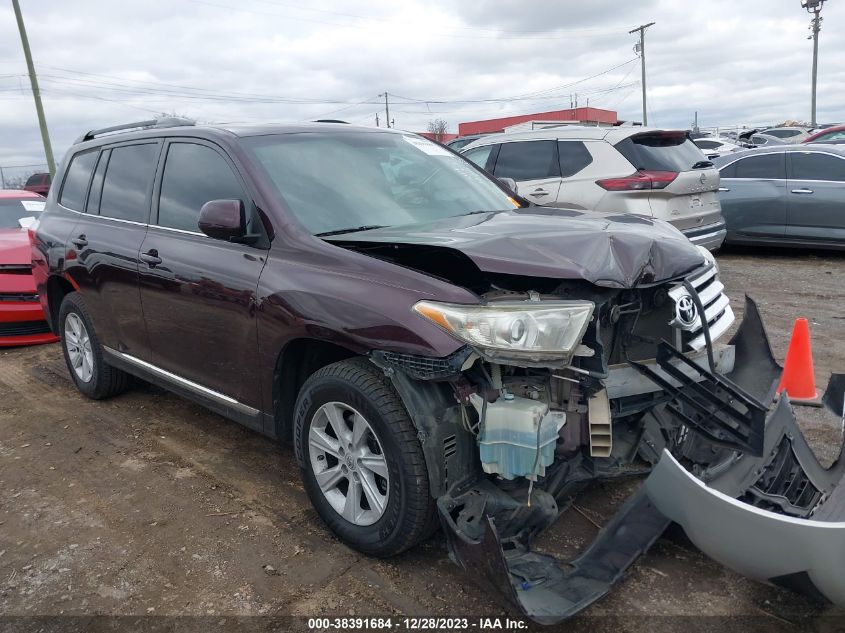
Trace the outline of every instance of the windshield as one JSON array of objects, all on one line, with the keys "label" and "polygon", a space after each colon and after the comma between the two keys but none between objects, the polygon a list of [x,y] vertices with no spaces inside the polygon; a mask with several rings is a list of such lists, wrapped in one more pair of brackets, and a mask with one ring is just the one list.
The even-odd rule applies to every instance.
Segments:
[{"label": "windshield", "polygon": [[368,227],[393,226],[423,222],[481,211],[512,209],[515,205],[504,191],[464,159],[433,142],[411,135],[371,132],[308,133],[248,137],[242,141],[254,154],[297,219],[314,235]]},{"label": "windshield", "polygon": [[45,201],[33,198],[34,199],[0,199],[0,229],[22,228],[19,222],[20,218],[30,217],[37,218],[44,209]]}]

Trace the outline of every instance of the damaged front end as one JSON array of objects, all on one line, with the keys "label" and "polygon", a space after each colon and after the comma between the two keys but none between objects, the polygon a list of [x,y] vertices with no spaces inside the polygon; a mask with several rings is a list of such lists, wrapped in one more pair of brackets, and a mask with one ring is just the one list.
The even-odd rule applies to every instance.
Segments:
[{"label": "damaged front end", "polygon": [[[391,378],[416,423],[427,458],[430,479],[452,558],[480,583],[506,597],[517,608],[540,624],[565,620],[605,595],[673,521],[680,524],[694,543],[711,557],[745,574],[839,604],[845,604],[845,574],[837,566],[845,550],[845,506],[845,490],[837,485],[845,468],[845,457],[824,470],[816,459],[799,430],[787,398],[774,396],[781,369],[774,359],[756,305],[747,298],[743,322],[729,343],[722,340],[735,319],[712,262],[684,278],[630,288],[604,288],[578,281],[565,282],[550,292],[493,289],[483,297],[496,319],[458,306],[417,305],[416,312],[469,343],[447,358],[433,359],[389,352],[373,352],[372,358]],[[643,482],[579,556],[565,561],[530,550],[532,541],[571,507],[577,495],[598,479],[639,478]],[[504,343],[532,334],[540,342],[558,323],[544,320],[542,309],[565,311],[570,336],[555,341],[566,352],[551,358],[539,347],[510,353]],[[842,421],[845,377],[833,375],[824,402]],[[528,311],[524,324],[514,324],[514,319]]]}]

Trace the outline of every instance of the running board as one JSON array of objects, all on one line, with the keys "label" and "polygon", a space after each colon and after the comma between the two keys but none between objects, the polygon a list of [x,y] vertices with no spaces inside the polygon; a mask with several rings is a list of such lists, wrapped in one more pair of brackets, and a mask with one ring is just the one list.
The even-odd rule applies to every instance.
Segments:
[{"label": "running board", "polygon": [[[666,341],[658,343],[657,365],[669,376],[679,383],[677,387],[643,363],[629,361],[630,365],[663,389],[672,399],[667,406],[667,411],[688,427],[697,431],[713,443],[759,457],[763,454],[766,407],[736,384],[724,377],[710,372],[693,362]],[[682,364],[691,371],[684,372],[678,368]]]}]

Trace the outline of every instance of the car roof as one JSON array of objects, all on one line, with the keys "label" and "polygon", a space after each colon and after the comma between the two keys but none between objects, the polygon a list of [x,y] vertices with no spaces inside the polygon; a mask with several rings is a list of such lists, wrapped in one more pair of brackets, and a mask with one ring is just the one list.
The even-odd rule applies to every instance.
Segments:
[{"label": "car roof", "polygon": [[6,189],[4,190],[0,190],[0,199],[41,199],[44,197],[39,194],[26,190]]},{"label": "car roof", "polygon": [[460,149],[462,153],[471,149],[494,143],[528,140],[604,140],[610,143],[615,143],[635,135],[651,132],[677,132],[677,130],[637,126],[623,126],[609,127],[562,125],[563,126],[522,132],[509,132],[486,135]]},{"label": "car roof", "polygon": [[89,140],[80,140],[73,145],[74,150],[93,148],[101,145],[141,139],[183,136],[202,138],[230,139],[257,136],[285,134],[330,132],[334,134],[357,133],[383,133],[412,134],[414,133],[390,128],[377,128],[339,123],[300,123],[298,124],[228,124],[178,125],[162,127],[147,127],[122,131],[117,131],[96,136]]},{"label": "car roof", "polygon": [[712,160],[717,167],[723,167],[730,163],[745,157],[760,154],[768,154],[776,152],[820,152],[834,154],[841,156],[845,159],[845,148],[835,145],[820,143],[815,143],[811,144],[789,144],[768,146],[755,148],[735,152]]}]

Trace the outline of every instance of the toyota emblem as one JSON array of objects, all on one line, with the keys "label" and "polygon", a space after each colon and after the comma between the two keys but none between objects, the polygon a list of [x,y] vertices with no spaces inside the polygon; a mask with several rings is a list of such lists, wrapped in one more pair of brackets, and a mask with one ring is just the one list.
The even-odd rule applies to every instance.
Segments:
[{"label": "toyota emblem", "polygon": [[693,326],[696,321],[698,314],[697,308],[691,296],[687,295],[684,295],[678,299],[676,308],[678,321],[682,326],[689,327]]},{"label": "toyota emblem", "polygon": [[706,174],[702,173],[699,178],[700,182],[702,185],[706,182],[707,178]]}]

